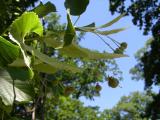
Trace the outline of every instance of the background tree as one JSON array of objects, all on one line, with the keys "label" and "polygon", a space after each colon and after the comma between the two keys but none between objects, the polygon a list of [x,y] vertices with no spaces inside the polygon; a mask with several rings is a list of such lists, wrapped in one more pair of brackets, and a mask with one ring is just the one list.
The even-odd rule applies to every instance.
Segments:
[{"label": "background tree", "polygon": [[[159,17],[160,11],[159,6],[160,8],[160,1],[158,0],[131,0],[130,2],[124,1],[126,0],[120,1],[118,1],[110,0],[110,9],[113,15],[115,12],[119,12],[120,13],[125,11],[126,12],[133,17],[132,21],[133,23],[141,28],[144,28],[144,34],[148,34],[148,32],[152,32],[153,38],[153,39],[146,49],[140,49],[142,50],[138,52],[138,56],[136,56],[138,60],[138,64],[130,71],[134,74],[134,78],[140,78],[144,79],[145,83],[145,88],[146,90],[150,90],[154,85],[157,86],[159,86],[160,81],[159,76],[160,74],[158,68],[159,70],[160,64],[159,48],[160,40],[159,42],[160,36],[159,38],[160,24]],[[146,108],[151,110],[150,111],[150,112],[145,114],[149,114],[146,116],[151,116],[153,120],[154,119],[159,119],[159,111],[155,104],[159,105],[159,102],[156,100],[159,96],[159,92],[155,98],[155,95],[153,96],[154,100],[155,101]]]},{"label": "background tree", "polygon": [[146,106],[152,102],[152,96],[148,95],[145,93],[134,92],[129,95],[130,96],[125,96],[121,97],[120,101],[118,102],[116,106],[111,109],[107,109],[105,110],[101,113],[101,117],[105,119],[106,120],[129,120],[127,119],[134,120],[147,120],[147,118],[145,116],[145,110]]},{"label": "background tree", "polygon": [[[159,55],[157,54],[159,47],[158,48],[159,42],[155,39],[153,38],[148,40],[146,46],[138,51],[136,54],[136,58],[138,62],[137,66],[136,64],[130,71],[132,75],[133,73],[133,79],[140,80],[145,80],[145,88],[147,91],[151,91],[153,86],[159,86],[159,74],[158,70],[159,64]],[[159,114],[159,106],[158,108],[159,103],[158,98],[160,93],[156,93],[158,94],[152,94],[153,99],[153,103],[148,104],[148,106],[146,108],[146,113],[145,113],[147,117],[151,117],[153,119],[158,119],[160,118]]]},{"label": "background tree", "polygon": [[79,101],[79,100],[67,97],[60,97],[57,101],[57,98],[53,97],[48,99],[47,98],[46,109],[47,107],[46,115],[46,117],[47,115],[46,120],[58,119],[57,120],[87,120],[85,119],[90,120],[99,120],[100,116],[99,118],[99,111],[97,107],[85,107],[82,102]]}]

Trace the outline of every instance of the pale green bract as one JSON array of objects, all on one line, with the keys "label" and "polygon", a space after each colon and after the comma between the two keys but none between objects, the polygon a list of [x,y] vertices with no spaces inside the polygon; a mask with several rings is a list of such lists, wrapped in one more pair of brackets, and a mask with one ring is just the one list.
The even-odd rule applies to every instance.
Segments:
[{"label": "pale green bract", "polygon": [[[85,48],[84,48],[73,42],[73,43],[60,49],[59,50],[60,54],[65,55],[69,57],[76,58],[81,58],[93,60],[106,59],[112,59],[122,57],[127,57],[127,55],[120,54],[110,53],[101,53],[97,51],[92,50]],[[45,42],[47,46],[55,48],[57,48],[57,46],[61,46],[63,43],[57,40],[56,39],[54,36],[55,35],[53,35],[48,35],[44,36],[44,42]],[[51,34],[51,32],[49,33]]]}]

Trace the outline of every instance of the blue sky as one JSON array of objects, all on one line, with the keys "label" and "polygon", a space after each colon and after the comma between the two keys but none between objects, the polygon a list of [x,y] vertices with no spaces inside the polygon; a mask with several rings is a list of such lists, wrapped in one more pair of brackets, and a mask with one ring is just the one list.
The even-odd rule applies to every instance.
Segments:
[{"label": "blue sky", "polygon": [[[121,58],[116,59],[117,62],[120,68],[123,73],[123,76],[124,80],[119,84],[123,87],[121,88],[117,88],[115,89],[108,87],[107,82],[102,85],[103,88],[101,92],[101,96],[96,98],[95,99],[94,101],[86,100],[85,98],[81,98],[81,99],[84,103],[84,105],[89,105],[94,106],[96,105],[100,107],[100,111],[106,108],[112,108],[119,100],[121,96],[125,95],[129,95],[131,92],[136,91],[143,91],[144,85],[143,81],[135,81],[131,80],[131,76],[129,73],[130,68],[131,68],[136,64],[136,60],[134,59],[134,55],[137,50],[144,46],[145,41],[151,37],[149,36],[143,36],[142,30],[141,32],[138,27],[134,26],[133,26],[132,22],[131,17],[125,17],[120,20],[120,21],[109,28],[107,29],[109,30],[113,28],[128,27],[128,29],[120,33],[112,35],[111,37],[112,37],[118,41],[121,42],[123,41],[128,43],[128,47],[126,50],[126,54],[130,56],[129,57]],[[106,22],[111,20],[117,16],[117,15],[112,16],[109,12],[108,1],[106,0],[90,0],[90,3],[88,7],[87,6],[87,11],[83,14],[82,14],[80,19],[76,25],[81,26],[89,24],[93,22],[95,22],[97,26],[106,23]],[[95,49],[101,51],[108,50],[106,45],[98,38],[95,35],[91,34],[86,34],[85,39],[86,40],[82,40],[81,45],[88,48],[93,49]],[[59,15],[61,15],[61,21],[62,23],[66,22],[66,12],[63,4],[65,0],[57,0],[53,1],[54,0],[50,1],[52,2],[56,5],[57,9]],[[73,22],[75,21],[76,17],[71,17],[73,18]],[[44,3],[50,0],[43,0]]]}]

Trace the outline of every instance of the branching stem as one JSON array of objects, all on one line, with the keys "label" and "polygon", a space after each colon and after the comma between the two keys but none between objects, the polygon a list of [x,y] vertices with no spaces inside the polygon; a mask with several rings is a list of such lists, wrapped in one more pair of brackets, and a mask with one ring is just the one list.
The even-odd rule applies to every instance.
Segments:
[{"label": "branching stem", "polygon": [[120,43],[109,36],[105,36],[117,45],[117,47],[119,47]]},{"label": "branching stem", "polygon": [[105,41],[99,34],[95,33],[107,46],[112,50],[114,51],[114,50],[110,45],[110,44]]}]

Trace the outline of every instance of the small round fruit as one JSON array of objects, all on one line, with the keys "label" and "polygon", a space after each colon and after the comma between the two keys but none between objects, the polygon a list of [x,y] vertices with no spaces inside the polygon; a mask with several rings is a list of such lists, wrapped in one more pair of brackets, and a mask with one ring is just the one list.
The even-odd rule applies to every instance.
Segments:
[{"label": "small round fruit", "polygon": [[64,91],[64,95],[67,96],[68,96],[75,91],[75,88],[71,86],[67,86]]},{"label": "small round fruit", "polygon": [[112,77],[108,77],[108,85],[113,88],[116,88],[119,84],[119,82],[116,78]]},{"label": "small round fruit", "polygon": [[114,53],[119,54],[123,54],[124,50],[120,48],[116,48],[116,51],[115,49]]},{"label": "small round fruit", "polygon": [[95,89],[97,92],[101,91],[102,87],[98,84],[96,84]]},{"label": "small round fruit", "polygon": [[123,42],[119,45],[125,49],[127,48],[127,43],[125,42]]}]

